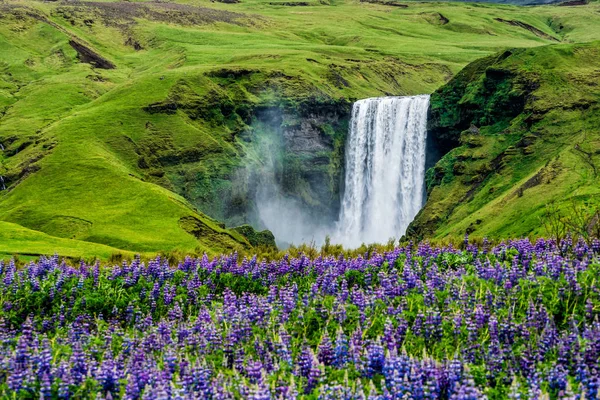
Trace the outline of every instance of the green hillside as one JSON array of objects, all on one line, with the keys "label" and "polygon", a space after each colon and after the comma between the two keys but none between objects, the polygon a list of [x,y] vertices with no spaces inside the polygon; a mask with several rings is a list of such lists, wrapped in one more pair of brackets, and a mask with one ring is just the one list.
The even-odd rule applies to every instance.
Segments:
[{"label": "green hillside", "polygon": [[[437,142],[453,148],[428,172],[429,199],[412,226],[413,233],[423,236],[445,237],[470,233],[474,235],[501,238],[529,235],[545,235],[548,205],[563,215],[576,214],[585,222],[600,206],[600,89],[599,85],[600,42],[578,45],[555,45],[528,50],[516,49],[474,62],[432,96],[430,131]],[[594,228],[593,218],[588,220],[588,230]]]},{"label": "green hillside", "polygon": [[[244,223],[236,207],[245,210],[247,199],[233,180],[245,157],[252,156],[257,114],[268,107],[285,110],[288,124],[296,117],[329,107],[344,111],[353,99],[390,94],[432,93],[470,62],[506,48],[523,48],[600,40],[600,3],[571,7],[548,6],[527,8],[499,5],[452,3],[409,3],[401,6],[337,0],[290,2],[244,0],[236,5],[199,1],[173,3],[111,2],[48,2],[0,1],[0,145],[0,172],[7,190],[0,190],[1,253],[25,252],[99,255],[103,257],[118,251],[153,252],[161,251],[212,252],[251,246],[250,239],[216,221]],[[582,139],[593,118],[581,119],[582,109],[557,107],[543,101],[562,103],[577,101],[551,91],[562,84],[537,88],[546,98],[527,105],[546,109],[543,122],[560,142]],[[538,67],[526,61],[537,52],[524,52],[503,62],[522,57],[522,70],[551,67],[550,80],[576,82],[585,101],[598,94],[588,90],[586,81],[593,78],[593,65],[571,55],[574,48],[557,46]],[[459,231],[471,223],[467,215],[475,206],[468,205],[443,217],[456,219],[438,233]],[[518,182],[536,171],[541,160],[524,158],[506,182]],[[315,191],[301,175],[290,190],[314,205]],[[323,167],[334,181],[341,168],[331,149]],[[499,145],[491,138],[489,145],[495,154],[520,140],[516,132]],[[562,146],[564,167],[581,164],[574,152]],[[560,137],[573,123],[579,129],[567,138]],[[596,48],[588,45],[585,55],[594,62]],[[506,229],[489,225],[489,232],[512,233]],[[446,185],[433,190],[432,197],[441,196]],[[550,142],[535,141],[542,152]],[[486,205],[490,196],[472,200]],[[589,173],[577,183],[590,182]],[[334,187],[323,196],[336,195]],[[343,132],[343,120],[335,130]],[[582,195],[591,195],[590,185]],[[494,194],[509,190],[506,185]]]}]

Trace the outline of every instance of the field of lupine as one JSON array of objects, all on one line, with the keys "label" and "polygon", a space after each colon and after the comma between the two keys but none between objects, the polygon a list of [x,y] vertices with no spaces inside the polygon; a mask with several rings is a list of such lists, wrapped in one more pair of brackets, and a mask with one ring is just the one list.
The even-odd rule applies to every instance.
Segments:
[{"label": "field of lupine", "polygon": [[315,259],[285,257],[277,262],[260,262],[255,259],[238,260],[237,255],[185,260],[174,266],[159,258],[146,263],[136,259],[118,266],[85,265],[71,266],[54,256],[18,268],[12,262],[0,264],[0,391],[3,398],[249,399],[449,399],[544,398],[597,399],[600,382],[600,282],[600,241],[566,240],[559,244],[552,240],[539,239],[535,244],[527,240],[507,241],[493,247],[488,244],[438,248],[425,244],[400,247],[391,252],[352,258],[319,257]]}]

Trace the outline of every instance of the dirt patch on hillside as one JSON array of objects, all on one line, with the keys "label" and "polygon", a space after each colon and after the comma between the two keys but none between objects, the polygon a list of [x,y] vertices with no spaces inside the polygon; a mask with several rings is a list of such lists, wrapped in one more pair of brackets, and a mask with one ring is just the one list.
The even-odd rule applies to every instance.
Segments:
[{"label": "dirt patch on hillside", "polygon": [[568,1],[561,3],[559,3],[558,6],[581,6],[589,4],[589,1],[587,0],[570,0],[572,1]]},{"label": "dirt patch on hillside", "polygon": [[75,41],[70,39],[69,44],[77,52],[79,61],[83,63],[87,63],[97,68],[104,69],[116,69],[115,65],[111,62],[98,54],[84,45]]},{"label": "dirt patch on hillside", "polygon": [[[92,65],[97,68],[104,69],[115,69],[116,67],[113,63],[100,55],[85,44],[84,45],[83,40],[56,23],[50,20],[44,15],[37,11],[28,7],[20,8],[5,6],[0,4],[0,14],[1,16],[3,11],[9,12],[16,16],[19,19],[31,18],[49,25],[55,29],[63,33],[70,38],[69,45],[77,52],[79,61],[83,63],[87,63]],[[56,53],[59,58],[64,58],[64,53]],[[85,20],[89,22],[91,20]]]},{"label": "dirt patch on hillside", "polygon": [[241,25],[245,25],[248,20],[247,16],[240,13],[175,3],[149,2],[142,3],[120,2],[83,2],[75,1],[58,8],[56,12],[68,20],[75,21],[89,19],[90,13],[95,14],[95,18],[101,20],[103,24],[122,28],[135,23],[135,19],[141,18],[154,21],[173,23],[183,25],[204,25],[219,22]]},{"label": "dirt patch on hillside", "polygon": [[433,25],[445,25],[449,23],[451,21],[446,17],[438,12],[433,12],[429,13],[425,12],[427,13],[421,13],[421,14],[425,20],[429,23]]},{"label": "dirt patch on hillside", "polygon": [[396,1],[384,0],[360,0],[361,3],[379,4],[380,5],[396,7],[401,8],[408,8],[408,5],[400,3],[394,2]]},{"label": "dirt patch on hillside", "polygon": [[242,78],[251,76],[253,74],[260,73],[260,70],[255,69],[239,68],[222,68],[218,69],[212,70],[204,74],[207,76],[215,78],[219,78],[235,80]]},{"label": "dirt patch on hillside", "polygon": [[278,6],[296,7],[299,6],[309,6],[310,4],[309,2],[297,1],[289,1],[285,2],[283,1],[281,2],[272,2],[268,3],[269,5]]},{"label": "dirt patch on hillside", "polygon": [[558,39],[542,31],[541,30],[521,21],[515,20],[507,20],[500,18],[496,18],[493,20],[513,26],[528,30],[535,35],[543,39],[555,41],[559,41]]}]

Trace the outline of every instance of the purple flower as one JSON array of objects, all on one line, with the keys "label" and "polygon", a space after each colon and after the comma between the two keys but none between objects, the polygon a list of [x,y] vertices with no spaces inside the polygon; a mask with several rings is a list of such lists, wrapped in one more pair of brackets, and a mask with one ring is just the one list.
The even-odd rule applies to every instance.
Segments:
[{"label": "purple flower", "polygon": [[318,349],[318,360],[326,366],[334,365],[335,357],[334,350],[330,339],[327,333],[326,328],[320,345]]}]

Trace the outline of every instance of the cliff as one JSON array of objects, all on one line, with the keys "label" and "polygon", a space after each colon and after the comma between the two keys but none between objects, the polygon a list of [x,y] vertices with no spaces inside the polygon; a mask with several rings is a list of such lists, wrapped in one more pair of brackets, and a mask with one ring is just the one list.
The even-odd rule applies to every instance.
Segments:
[{"label": "cliff", "polygon": [[510,50],[477,61],[469,65],[447,84],[432,94],[429,124],[430,143],[444,155],[427,173],[428,201],[409,229],[409,235],[420,237],[434,237],[459,236],[467,233],[481,237],[512,237],[545,233],[543,217],[549,203],[568,214],[573,209],[596,210],[600,203],[600,132],[598,128],[600,89],[597,84],[600,42],[579,45],[554,45],[531,49]]}]

